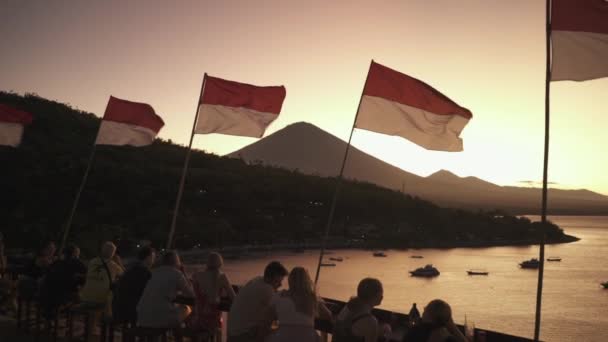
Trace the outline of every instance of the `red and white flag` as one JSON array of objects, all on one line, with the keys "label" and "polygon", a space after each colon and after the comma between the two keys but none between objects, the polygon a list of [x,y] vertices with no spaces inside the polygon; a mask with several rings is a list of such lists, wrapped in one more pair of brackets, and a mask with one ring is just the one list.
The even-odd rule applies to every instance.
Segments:
[{"label": "red and white flag", "polygon": [[231,81],[205,75],[206,79],[198,110],[198,120],[195,127],[195,133],[203,134],[214,133],[253,137],[262,137],[267,127],[277,118],[280,113],[283,102],[286,96],[286,89],[282,86],[258,86]]},{"label": "red and white flag", "polygon": [[582,81],[605,77],[608,77],[608,1],[604,0],[553,0],[551,10],[552,42],[552,66],[551,81],[565,80]]},{"label": "red and white flag", "polygon": [[151,106],[147,104],[128,101],[116,98],[111,96],[101,123],[96,141],[97,145],[121,145],[144,146],[152,144],[158,133],[164,125],[163,119],[159,117]]},{"label": "red and white flag", "polygon": [[0,104],[0,145],[17,147],[21,142],[25,125],[30,125],[33,119],[30,113],[16,109],[7,105]]},{"label": "red and white flag", "polygon": [[463,150],[462,140],[459,136],[464,127],[472,117],[472,113],[467,109],[460,106],[435,89],[421,81],[396,71],[372,61],[363,93],[355,127],[384,134],[403,137],[429,150],[447,151],[454,152]]}]

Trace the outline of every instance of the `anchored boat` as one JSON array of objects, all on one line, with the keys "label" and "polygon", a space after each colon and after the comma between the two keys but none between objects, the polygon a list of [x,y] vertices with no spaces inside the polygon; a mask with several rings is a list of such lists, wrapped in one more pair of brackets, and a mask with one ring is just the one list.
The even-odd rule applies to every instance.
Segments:
[{"label": "anchored boat", "polygon": [[467,271],[468,275],[489,275],[489,272],[485,270],[479,269],[472,269]]},{"label": "anchored boat", "polygon": [[418,268],[414,271],[410,271],[411,276],[422,277],[433,277],[441,275],[437,268],[435,268],[432,264],[428,264],[423,267]]},{"label": "anchored boat", "polygon": [[538,269],[540,265],[539,259],[533,258],[532,259],[524,261],[519,264],[521,268],[528,269]]}]

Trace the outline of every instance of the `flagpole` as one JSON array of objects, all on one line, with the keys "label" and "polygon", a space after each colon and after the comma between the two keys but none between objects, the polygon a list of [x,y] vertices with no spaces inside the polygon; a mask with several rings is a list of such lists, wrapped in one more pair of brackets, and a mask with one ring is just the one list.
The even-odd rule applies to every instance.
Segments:
[{"label": "flagpole", "polygon": [[[336,185],[333,196],[332,200],[328,219],[323,239],[321,244],[321,248],[318,261],[315,278],[315,287],[317,285],[320,273],[320,270],[325,250],[326,244],[333,219],[334,214],[338,196],[340,191],[343,179],[343,173],[345,168],[345,164],[347,159],[356,122],[359,112],[362,100],[363,94],[369,75],[369,69],[368,72],[361,95],[354,120],[352,126],[348,142],[346,148],[339,175],[336,181]],[[373,59],[370,63],[370,71],[371,69],[371,65]]]},{"label": "flagpole", "polygon": [[65,246],[69,233],[74,216],[78,206],[80,197],[83,190],[87,181],[88,177],[94,157],[96,153],[96,149],[97,143],[96,145],[96,141],[93,145],[92,151],[89,157],[86,169],[79,188],[72,206],[70,214],[68,220],[64,229],[62,238],[59,250],[61,254],[61,252]]},{"label": "flagpole", "polygon": [[551,68],[551,0],[546,0],[546,68],[545,91],[545,130],[544,149],[543,172],[542,204],[541,213],[541,238],[539,252],[539,259],[540,263],[538,275],[538,279],[536,305],[535,320],[534,341],[539,341],[540,333],[542,293],[543,286],[545,245],[546,235],[545,226],[547,213],[548,179],[549,138],[550,124],[550,92]]},{"label": "flagpole", "polygon": [[191,154],[191,150],[197,122],[198,118],[198,111],[200,104],[207,76],[205,72],[203,79],[199,95],[199,99],[196,106],[195,115],[188,148],[181,177],[180,183],[175,206],[173,213],[172,221],[167,241],[166,248],[168,249],[172,248],[177,219],[183,193],[184,185]]}]

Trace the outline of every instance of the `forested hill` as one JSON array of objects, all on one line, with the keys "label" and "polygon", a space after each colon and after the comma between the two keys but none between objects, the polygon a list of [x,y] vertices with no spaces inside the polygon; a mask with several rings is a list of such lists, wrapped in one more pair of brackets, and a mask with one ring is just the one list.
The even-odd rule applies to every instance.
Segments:
[{"label": "forested hill", "polygon": [[[177,228],[177,247],[187,248],[199,244],[203,247],[261,243],[318,242],[327,219],[331,197],[335,186],[335,179],[306,175],[278,168],[259,165],[246,165],[242,160],[193,151]],[[0,92],[0,102],[33,113],[34,123],[26,128],[22,145],[18,148],[0,147],[0,224],[10,247],[33,247],[46,239],[58,240],[86,166],[100,121],[98,117],[37,96]],[[102,239],[120,237],[124,240],[150,239],[157,246],[164,245],[170,224],[186,148],[158,139],[153,145],[144,148],[99,146],[73,225],[70,240],[79,243],[87,253],[93,253]],[[538,239],[539,225],[497,212],[472,212],[441,208],[431,203],[370,184],[347,181],[343,185],[331,234],[334,242],[350,241],[361,246],[376,247],[441,246],[526,243]],[[548,236],[553,241],[569,240],[558,227],[550,224]]]}]

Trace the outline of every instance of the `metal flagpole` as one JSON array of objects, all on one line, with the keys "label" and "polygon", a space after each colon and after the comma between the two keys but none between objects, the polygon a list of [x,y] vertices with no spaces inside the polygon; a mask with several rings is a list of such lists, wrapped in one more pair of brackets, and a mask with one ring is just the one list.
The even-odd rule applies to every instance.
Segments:
[{"label": "metal flagpole", "polygon": [[92,151],[89,158],[85,172],[83,177],[78,191],[75,198],[68,220],[64,229],[62,238],[59,250],[61,254],[61,252],[65,246],[69,233],[74,216],[78,206],[80,197],[83,190],[87,181],[88,177],[94,157],[96,153],[96,149],[97,143],[96,145],[96,141],[93,145]]},{"label": "metal flagpole", "polygon": [[[345,165],[348,155],[350,145],[361,104],[363,95],[363,88],[362,92],[355,117],[353,123],[350,134],[346,149],[342,163],[339,175],[336,181],[336,187],[333,196],[332,200],[328,219],[324,235],[321,246],[315,278],[315,287],[317,285],[320,273],[320,269],[322,262],[329,233],[333,219],[334,214],[337,200],[341,187]],[[364,84],[364,89],[367,82],[369,75],[369,70]],[[370,71],[371,69],[371,65],[373,59],[370,63]]]},{"label": "metal flagpole", "polygon": [[541,234],[542,234],[540,243],[539,254],[540,268],[539,266],[536,304],[535,320],[534,341],[539,341],[541,316],[542,291],[543,285],[545,245],[546,234],[545,227],[547,212],[547,199],[548,191],[547,187],[548,181],[548,167],[550,119],[550,92],[551,70],[551,0],[546,0],[546,69],[545,92],[545,132],[544,149],[543,172],[542,206],[541,211],[541,224],[542,222]]},{"label": "metal flagpole", "polygon": [[199,99],[196,106],[195,118],[193,124],[191,135],[183,169],[178,192],[177,195],[176,203],[173,214],[172,221],[166,247],[168,250],[173,246],[173,241],[179,209],[183,193],[183,189],[185,184],[185,180],[191,154],[191,149],[195,132],[196,125],[198,118],[198,111],[200,104],[207,76],[207,74],[205,73],[202,81],[201,88],[199,95]]}]

